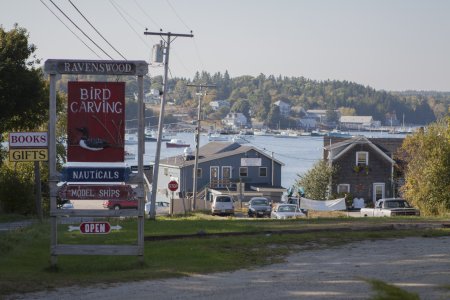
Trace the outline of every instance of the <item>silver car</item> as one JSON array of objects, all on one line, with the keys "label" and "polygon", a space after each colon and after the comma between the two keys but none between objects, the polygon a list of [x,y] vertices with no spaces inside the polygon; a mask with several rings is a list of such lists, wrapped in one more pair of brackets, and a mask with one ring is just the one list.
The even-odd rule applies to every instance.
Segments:
[{"label": "silver car", "polygon": [[305,217],[306,215],[294,204],[278,204],[273,207],[272,213],[271,211],[271,218],[278,219],[287,219]]}]

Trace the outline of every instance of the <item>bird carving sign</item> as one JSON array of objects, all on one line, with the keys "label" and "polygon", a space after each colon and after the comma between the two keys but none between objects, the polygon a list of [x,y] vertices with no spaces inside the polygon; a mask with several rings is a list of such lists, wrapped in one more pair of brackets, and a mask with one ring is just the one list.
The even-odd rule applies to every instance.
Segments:
[{"label": "bird carving sign", "polygon": [[68,82],[68,120],[67,124],[68,140],[68,162],[124,162],[124,156],[125,111],[125,82],[77,82]]}]

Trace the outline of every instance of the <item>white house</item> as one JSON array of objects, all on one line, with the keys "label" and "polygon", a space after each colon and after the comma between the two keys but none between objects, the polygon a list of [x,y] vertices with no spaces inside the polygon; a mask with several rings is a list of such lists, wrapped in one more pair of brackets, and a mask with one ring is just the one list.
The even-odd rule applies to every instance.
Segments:
[{"label": "white house", "polygon": [[243,127],[247,125],[248,121],[245,115],[241,113],[229,113],[222,121],[225,126],[229,126],[233,128],[234,129],[238,129]]},{"label": "white house", "polygon": [[209,104],[211,108],[215,111],[216,111],[222,107],[226,107],[229,108],[230,106],[230,105],[229,101],[225,100],[217,100],[215,101],[211,101]]},{"label": "white house", "polygon": [[289,116],[291,108],[291,105],[287,103],[280,100],[274,103],[274,105],[278,106],[280,111],[280,114],[284,116]]}]

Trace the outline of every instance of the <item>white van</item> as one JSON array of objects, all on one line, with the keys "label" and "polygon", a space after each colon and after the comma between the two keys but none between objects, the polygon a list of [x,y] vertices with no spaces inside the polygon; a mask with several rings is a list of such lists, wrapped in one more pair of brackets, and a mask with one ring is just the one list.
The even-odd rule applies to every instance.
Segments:
[{"label": "white van", "polygon": [[228,195],[213,195],[213,199],[211,205],[211,211],[212,215],[234,215],[234,205],[233,201],[232,196]]}]

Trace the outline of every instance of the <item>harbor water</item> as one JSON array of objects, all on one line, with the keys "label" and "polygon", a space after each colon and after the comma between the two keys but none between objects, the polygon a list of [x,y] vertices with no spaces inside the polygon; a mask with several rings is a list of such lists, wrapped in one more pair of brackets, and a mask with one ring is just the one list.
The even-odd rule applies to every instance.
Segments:
[{"label": "harbor water", "polygon": [[[282,168],[282,186],[287,188],[293,185],[298,178],[298,174],[305,174],[318,160],[322,159],[323,153],[324,136],[309,136],[289,137],[283,138],[271,136],[247,136],[245,146],[253,146],[265,153],[269,157],[273,155],[274,158],[284,164]],[[154,162],[157,142],[145,142],[144,164],[149,164]],[[184,148],[167,148],[165,142],[161,142],[160,159],[183,154]],[[177,133],[176,138],[182,140],[190,145],[191,149],[195,152],[195,137],[194,133],[186,133]],[[379,132],[357,132],[351,134],[358,135],[364,135],[368,137],[387,137],[391,138],[398,137],[404,137],[404,135],[390,134]],[[137,144],[132,145],[126,145],[126,151],[137,154]],[[208,137],[204,135],[200,135],[200,147],[208,143]],[[137,164],[136,159],[126,160],[130,165]],[[228,136],[230,143],[233,136]]]}]

